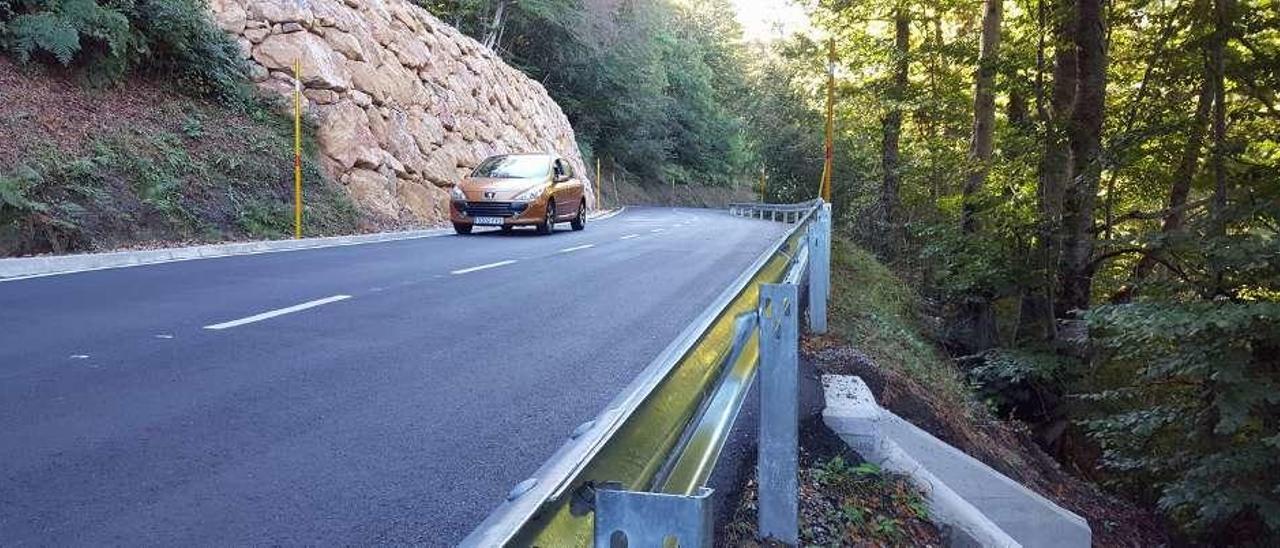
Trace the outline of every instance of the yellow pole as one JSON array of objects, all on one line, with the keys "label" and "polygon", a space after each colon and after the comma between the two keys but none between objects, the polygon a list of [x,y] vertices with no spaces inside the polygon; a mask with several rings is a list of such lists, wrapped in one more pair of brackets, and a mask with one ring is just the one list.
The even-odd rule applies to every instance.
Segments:
[{"label": "yellow pole", "polygon": [[603,189],[604,185],[601,176],[601,162],[599,157],[596,157],[596,175],[597,201],[598,201],[597,208],[603,210],[604,208]]},{"label": "yellow pole", "polygon": [[301,61],[296,59],[294,69],[295,80],[294,107],[294,150],[295,154],[294,171],[294,234],[296,240],[302,238],[302,168],[301,127],[302,91],[300,79]]},{"label": "yellow pole", "polygon": [[833,167],[833,144],[834,122],[834,95],[835,79],[834,75],[836,58],[834,39],[829,39],[828,63],[827,70],[828,76],[827,89],[824,165],[820,195],[825,202],[831,202],[831,182]]}]

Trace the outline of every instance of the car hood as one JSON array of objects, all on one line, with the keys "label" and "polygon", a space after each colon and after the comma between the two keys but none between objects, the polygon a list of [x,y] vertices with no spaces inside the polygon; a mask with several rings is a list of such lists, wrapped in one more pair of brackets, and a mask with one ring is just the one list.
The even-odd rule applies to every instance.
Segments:
[{"label": "car hood", "polygon": [[[469,177],[462,180],[459,186],[469,201],[494,200],[506,201],[527,190],[538,185],[547,183],[546,178],[475,178]],[[486,196],[486,193],[493,193],[492,196]]]}]

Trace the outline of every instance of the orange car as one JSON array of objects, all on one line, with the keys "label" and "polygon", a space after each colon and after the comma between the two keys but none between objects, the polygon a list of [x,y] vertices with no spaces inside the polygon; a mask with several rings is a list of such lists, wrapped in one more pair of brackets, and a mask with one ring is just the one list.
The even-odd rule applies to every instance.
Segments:
[{"label": "orange car", "polygon": [[576,177],[569,163],[559,156],[551,154],[509,154],[489,157],[451,190],[451,221],[458,234],[470,234],[474,226],[496,226],[507,232],[518,226],[535,226],[540,234],[551,234],[556,223],[569,222],[574,230],[583,230],[587,219],[587,208],[583,182]]}]

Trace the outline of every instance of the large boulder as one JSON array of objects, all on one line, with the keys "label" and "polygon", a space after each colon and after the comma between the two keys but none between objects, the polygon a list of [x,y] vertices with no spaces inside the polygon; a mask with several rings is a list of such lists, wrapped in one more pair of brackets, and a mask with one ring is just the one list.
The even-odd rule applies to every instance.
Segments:
[{"label": "large boulder", "polygon": [[366,169],[353,169],[344,176],[343,181],[350,193],[357,203],[376,215],[389,218],[399,218],[399,206],[395,197],[391,191],[392,180],[379,172]]},{"label": "large boulder", "polygon": [[319,128],[318,139],[322,152],[337,162],[345,171],[355,167],[372,168],[378,167],[382,159],[380,147],[368,124],[368,119],[364,110],[350,102],[340,102],[320,110],[323,121]]},{"label": "large boulder", "polygon": [[292,73],[295,62],[301,62],[301,82],[307,87],[345,91],[351,87],[351,77],[343,57],[335,52],[324,39],[308,32],[293,32],[284,34],[275,34],[267,37],[253,49],[253,59],[269,70],[277,70]]},{"label": "large boulder", "polygon": [[415,220],[426,223],[438,223],[447,220],[447,213],[448,193],[442,189],[429,184],[425,185],[418,182],[402,179],[397,180],[398,190],[397,195],[401,204],[414,216]]}]

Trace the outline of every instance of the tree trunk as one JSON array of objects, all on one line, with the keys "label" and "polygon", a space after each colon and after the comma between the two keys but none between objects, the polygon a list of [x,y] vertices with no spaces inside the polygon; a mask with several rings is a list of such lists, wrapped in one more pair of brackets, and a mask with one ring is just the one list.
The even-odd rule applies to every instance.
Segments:
[{"label": "tree trunk", "polygon": [[966,233],[973,233],[977,228],[975,199],[986,179],[992,154],[995,120],[995,81],[1002,20],[1003,0],[985,0],[978,65],[975,77],[974,110],[973,128],[968,159],[970,164],[968,174],[963,188],[962,211],[962,230]]},{"label": "tree trunk", "polygon": [[889,112],[882,119],[883,133],[882,161],[883,177],[879,208],[884,235],[883,253],[886,259],[897,256],[900,239],[898,221],[900,174],[900,138],[902,122],[902,104],[905,99],[908,82],[908,64],[910,20],[905,8],[899,7],[894,11],[895,42],[892,79],[888,97],[891,104]]},{"label": "tree trunk", "polygon": [[496,46],[504,24],[506,6],[510,0],[497,0],[494,10],[494,14],[491,22],[482,42],[486,48],[493,50]]},{"label": "tree trunk", "polygon": [[[1188,131],[1187,138],[1180,161],[1171,179],[1167,211],[1163,217],[1161,233],[1165,240],[1181,229],[1183,222],[1183,209],[1187,201],[1192,180],[1198,170],[1199,160],[1211,107],[1214,102],[1214,93],[1215,87],[1212,68],[1206,65],[1206,74],[1201,84],[1195,113]],[[1157,265],[1156,250],[1145,252],[1133,270],[1129,283],[1115,294],[1111,300],[1115,303],[1130,302],[1136,294],[1140,285]]]},{"label": "tree trunk", "polygon": [[[1210,158],[1210,170],[1214,184],[1213,198],[1211,202],[1211,238],[1220,238],[1226,235],[1227,180],[1225,163],[1226,117],[1225,72],[1225,46],[1231,31],[1230,13],[1232,6],[1228,5],[1229,0],[1214,0],[1214,8],[1216,28],[1210,46],[1210,63],[1212,72],[1214,103],[1212,118],[1212,144]],[[1213,293],[1220,296],[1225,290],[1223,283],[1223,273],[1215,260],[1210,261],[1213,278]]]},{"label": "tree trunk", "polygon": [[[1071,154],[1067,138],[1067,122],[1070,118],[1075,95],[1077,75],[1075,47],[1073,43],[1074,0],[1058,0],[1043,8],[1042,16],[1049,18],[1053,54],[1052,81],[1046,108],[1043,101],[1037,99],[1038,111],[1045,129],[1043,154],[1040,162],[1037,195],[1040,214],[1037,259],[1042,266],[1040,283],[1028,293],[1022,304],[1019,339],[1048,340],[1057,337],[1053,303],[1057,284],[1059,259],[1062,247],[1062,220],[1063,192],[1072,176]],[[1042,50],[1045,45],[1043,39],[1040,44]],[[1043,50],[1037,57],[1044,58]]]},{"label": "tree trunk", "polygon": [[1007,106],[1006,115],[1010,125],[1024,132],[1028,131],[1028,105],[1025,93],[1021,88],[1015,87],[1009,91],[1009,102]]},{"label": "tree trunk", "polygon": [[1054,313],[1060,318],[1069,317],[1073,311],[1088,308],[1092,284],[1092,267],[1094,211],[1101,171],[1101,135],[1105,113],[1105,94],[1107,62],[1104,23],[1103,0],[1077,0],[1075,35],[1077,78],[1076,90],[1068,132],[1071,155],[1072,175],[1063,197],[1063,245],[1059,271],[1059,291]]}]

